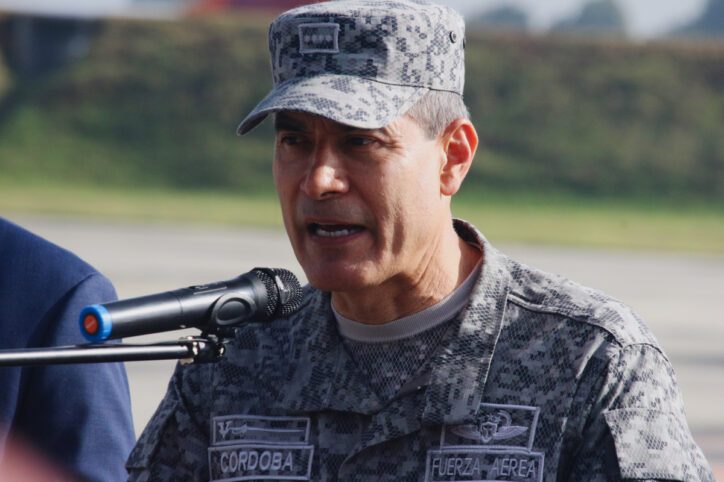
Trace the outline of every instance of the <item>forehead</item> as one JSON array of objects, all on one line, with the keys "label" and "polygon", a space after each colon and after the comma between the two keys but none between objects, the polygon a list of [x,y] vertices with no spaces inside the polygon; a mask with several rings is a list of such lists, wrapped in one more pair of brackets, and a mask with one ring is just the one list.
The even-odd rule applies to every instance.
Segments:
[{"label": "forehead", "polygon": [[328,118],[319,115],[298,111],[280,111],[275,114],[274,119],[275,130],[283,129],[288,130],[308,130],[317,125],[322,125],[329,129],[337,131],[346,131],[359,130],[356,127],[338,122]]},{"label": "forehead", "polygon": [[408,134],[414,131],[418,131],[422,132],[422,128],[416,120],[405,114],[389,123],[385,126],[378,128],[362,128],[338,122],[328,118],[314,114],[298,111],[280,111],[275,113],[274,120],[275,130],[309,131],[318,128],[322,128],[330,132],[370,132],[393,137]]}]

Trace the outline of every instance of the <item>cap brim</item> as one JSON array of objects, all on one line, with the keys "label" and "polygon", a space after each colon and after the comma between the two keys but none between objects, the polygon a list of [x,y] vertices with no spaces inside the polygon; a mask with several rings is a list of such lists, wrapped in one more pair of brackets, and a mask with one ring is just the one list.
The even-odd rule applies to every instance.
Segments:
[{"label": "cap brim", "polygon": [[372,129],[385,126],[402,115],[426,93],[428,88],[393,85],[354,76],[327,74],[306,78],[293,79],[277,85],[240,124],[236,133],[242,135],[253,129],[270,113],[286,110],[308,112],[354,127]]}]

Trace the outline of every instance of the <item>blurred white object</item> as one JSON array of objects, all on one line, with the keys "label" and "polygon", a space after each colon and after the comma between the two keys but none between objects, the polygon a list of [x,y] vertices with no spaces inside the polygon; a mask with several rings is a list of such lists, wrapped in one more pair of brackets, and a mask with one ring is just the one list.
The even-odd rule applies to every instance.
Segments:
[{"label": "blurred white object", "polygon": [[136,18],[175,18],[183,16],[187,10],[189,0],[146,0],[142,1],[126,0],[0,0],[0,14],[4,13],[30,15],[58,17],[86,18],[91,19],[113,17]]}]

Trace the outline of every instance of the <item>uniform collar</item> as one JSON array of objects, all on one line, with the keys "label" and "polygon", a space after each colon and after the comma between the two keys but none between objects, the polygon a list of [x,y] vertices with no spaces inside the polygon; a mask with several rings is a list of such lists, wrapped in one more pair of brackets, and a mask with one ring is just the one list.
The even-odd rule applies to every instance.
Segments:
[{"label": "uniform collar", "polygon": [[[425,396],[425,406],[422,413],[422,424],[452,424],[472,421],[478,409],[501,327],[510,277],[503,255],[493,248],[476,228],[465,221],[455,220],[455,229],[463,240],[481,248],[484,254],[483,266],[470,299],[455,323],[455,332],[442,344],[433,363]],[[299,412],[333,410],[369,414],[376,413],[384,407],[344,348],[332,313],[329,293],[313,291],[309,306],[296,321],[291,331],[292,339],[287,389],[280,395],[279,405],[284,409]]]},{"label": "uniform collar", "polygon": [[473,421],[479,407],[502,324],[510,280],[510,276],[505,257],[495,249],[473,225],[465,221],[455,220],[454,225],[459,236],[465,241],[481,248],[484,256],[483,266],[468,303],[460,314],[456,333],[450,337],[435,361],[426,395],[426,404],[423,414],[423,423],[432,425],[465,423]]}]

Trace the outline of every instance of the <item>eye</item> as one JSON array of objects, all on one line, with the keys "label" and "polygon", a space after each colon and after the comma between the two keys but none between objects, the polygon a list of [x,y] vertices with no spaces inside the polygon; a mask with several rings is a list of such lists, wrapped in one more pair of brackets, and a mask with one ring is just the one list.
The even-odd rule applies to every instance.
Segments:
[{"label": "eye", "polygon": [[353,146],[365,146],[370,144],[375,140],[369,137],[357,136],[351,136],[347,138],[347,143]]},{"label": "eye", "polygon": [[279,136],[279,143],[284,145],[293,146],[297,145],[301,142],[301,138],[299,136],[291,134],[285,134]]}]

